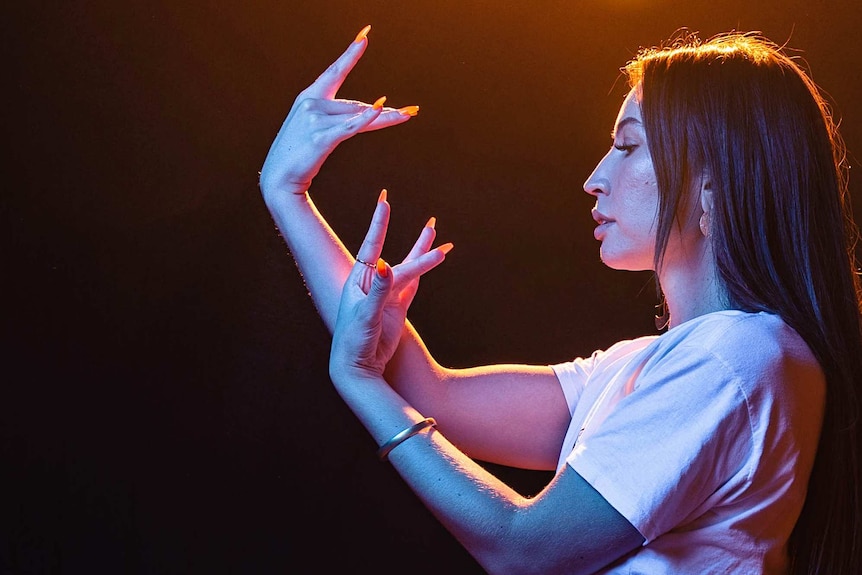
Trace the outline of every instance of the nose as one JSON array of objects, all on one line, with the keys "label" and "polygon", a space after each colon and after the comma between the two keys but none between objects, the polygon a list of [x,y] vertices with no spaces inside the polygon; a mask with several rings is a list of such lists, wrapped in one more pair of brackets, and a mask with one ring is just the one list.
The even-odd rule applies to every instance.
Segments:
[{"label": "nose", "polygon": [[591,174],[583,184],[583,188],[585,192],[596,197],[600,194],[608,194],[610,191],[610,181],[607,176],[606,164],[611,152],[609,151],[598,163]]}]

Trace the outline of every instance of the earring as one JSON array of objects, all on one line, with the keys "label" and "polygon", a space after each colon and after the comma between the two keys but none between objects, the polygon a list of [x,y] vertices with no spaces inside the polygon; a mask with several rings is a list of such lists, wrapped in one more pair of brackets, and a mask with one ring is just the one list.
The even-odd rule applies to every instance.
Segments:
[{"label": "earring", "polygon": [[655,326],[658,331],[664,330],[668,325],[670,320],[670,316],[666,300],[663,293],[661,295],[661,300],[658,305],[656,305],[657,314],[655,316]]},{"label": "earring", "polygon": [[710,219],[708,212],[704,212],[701,216],[699,220],[699,227],[701,232],[704,237],[709,237],[709,233]]}]

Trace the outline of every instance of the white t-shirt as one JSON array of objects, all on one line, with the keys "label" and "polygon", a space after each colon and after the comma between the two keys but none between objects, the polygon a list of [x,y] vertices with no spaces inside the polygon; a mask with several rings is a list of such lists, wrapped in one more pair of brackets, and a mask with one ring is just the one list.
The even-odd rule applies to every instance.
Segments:
[{"label": "white t-shirt", "polygon": [[644,545],[601,572],[619,574],[785,573],[787,566],[786,543],[801,509],[818,440],[825,397],[825,380],[820,366],[801,337],[774,314],[724,311],[704,315],[675,327],[664,334],[620,342],[589,357],[553,366],[567,399],[572,419],[560,455],[559,466],[570,465],[645,537]]}]

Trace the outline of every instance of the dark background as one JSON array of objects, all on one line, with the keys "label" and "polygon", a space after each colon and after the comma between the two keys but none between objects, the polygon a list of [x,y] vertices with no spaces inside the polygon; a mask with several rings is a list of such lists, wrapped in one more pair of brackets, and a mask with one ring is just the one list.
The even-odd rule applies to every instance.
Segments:
[{"label": "dark background", "polygon": [[[456,243],[445,264],[425,278],[410,316],[441,363],[455,367],[497,362],[554,363],[604,347],[619,339],[655,332],[652,275],[613,272],[601,266],[582,183],[610,144],[608,134],[625,89],[617,71],[640,47],[659,43],[683,26],[707,36],[731,29],[756,30],[801,50],[817,82],[834,98],[850,153],[862,151],[861,9],[858,1],[683,2],[634,0],[498,2],[482,1],[327,1],[218,3],[132,0],[127,2],[16,3],[4,9],[4,93],[2,342],[3,378],[0,395],[0,569],[10,573],[268,573],[366,571],[377,573],[480,573],[476,564],[423,507],[390,467],[375,460],[373,441],[333,391],[327,375],[329,338],[259,195],[256,178],[268,147],[295,97],[371,22],[370,47],[338,95],[370,102],[385,94],[390,105],[420,104],[421,113],[405,125],[351,139],[334,153],[311,188],[318,206],[353,251],[357,248],[381,187],[388,188],[394,217],[384,258],[400,260],[429,215],[437,216],[439,239]],[[549,476],[491,467],[526,495],[536,491]]]}]

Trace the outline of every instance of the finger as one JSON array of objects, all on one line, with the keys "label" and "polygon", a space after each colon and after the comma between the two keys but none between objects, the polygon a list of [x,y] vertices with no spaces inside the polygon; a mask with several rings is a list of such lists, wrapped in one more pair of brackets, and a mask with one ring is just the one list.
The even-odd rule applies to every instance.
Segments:
[{"label": "finger", "polygon": [[418,257],[429,250],[436,236],[436,217],[431,217],[422,230],[414,245],[406,257],[401,261],[409,261]]},{"label": "finger", "polygon": [[425,273],[436,267],[445,260],[447,253],[454,247],[452,243],[447,243],[436,248],[412,260],[401,263],[393,268],[393,272],[395,276],[395,281],[397,289],[402,289]]},{"label": "finger", "polygon": [[322,135],[327,138],[331,138],[334,146],[347,139],[363,130],[381,114],[383,98],[380,98],[373,106],[341,123],[339,123],[323,131]]},{"label": "finger", "polygon": [[[396,108],[384,108],[379,116],[367,126],[360,131],[365,132],[369,132],[401,124],[406,122],[416,115],[403,111],[404,108],[394,109]],[[406,108],[419,108],[415,106],[409,106]]]},{"label": "finger", "polygon": [[[313,122],[318,129],[325,129],[346,123],[358,115],[363,113],[374,114],[374,105],[356,101],[342,100],[327,100],[307,98],[302,103],[301,107],[304,112],[309,114],[309,120]],[[411,116],[400,112],[396,109],[379,106],[381,108],[378,116],[372,120],[370,124],[358,130],[360,132],[372,131],[403,123],[409,120]]]},{"label": "finger", "polygon": [[305,94],[310,97],[323,98],[329,99],[333,98],[345,80],[347,76],[362,56],[368,44],[367,38],[363,37],[352,42],[344,52],[305,90]]},{"label": "finger", "polygon": [[[305,104],[308,111],[316,111],[331,114],[352,114],[361,113],[374,105],[360,101],[351,99],[328,99],[305,97],[309,101]],[[382,115],[381,121],[397,116],[409,118],[418,114],[418,111],[412,114],[409,110],[418,109],[418,106],[406,106],[401,108],[384,107],[381,111]]]},{"label": "finger", "polygon": [[384,188],[381,192],[377,202],[370,226],[357,254],[357,257],[367,263],[374,263],[380,258],[385,240],[390,216],[390,206],[386,200],[387,192]]},{"label": "finger", "polygon": [[389,295],[392,291],[394,284],[394,275],[391,267],[383,259],[377,259],[371,287],[363,303],[364,312],[369,320],[377,320],[381,317]]},{"label": "finger", "polygon": [[353,115],[361,113],[372,106],[361,101],[342,99],[336,99],[306,98],[304,102],[305,111],[314,112],[330,115]]}]

